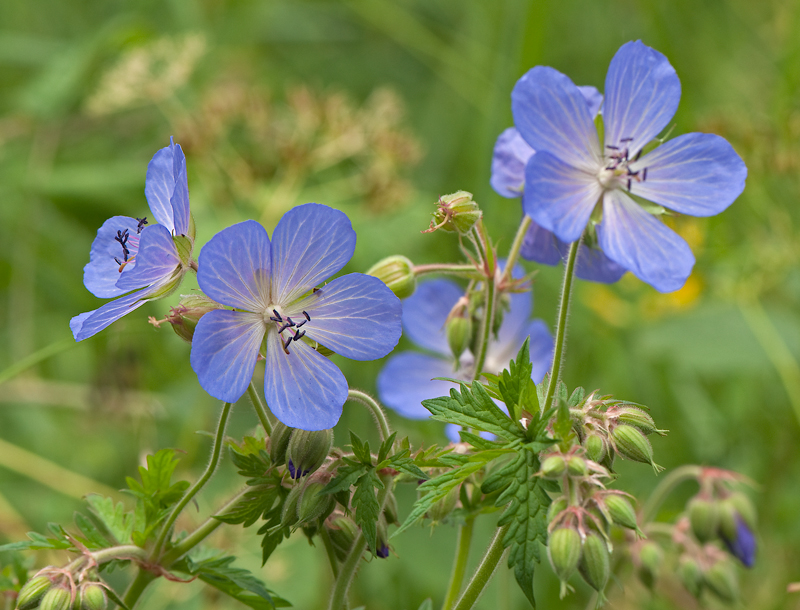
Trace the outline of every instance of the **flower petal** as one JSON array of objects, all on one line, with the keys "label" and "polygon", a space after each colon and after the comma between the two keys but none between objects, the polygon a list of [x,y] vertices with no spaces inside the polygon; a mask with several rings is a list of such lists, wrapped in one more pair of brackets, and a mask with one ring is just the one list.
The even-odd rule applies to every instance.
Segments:
[{"label": "flower petal", "polygon": [[[84,268],[84,285],[94,295],[100,298],[111,298],[120,296],[132,288],[123,290],[116,286],[117,282],[121,279],[120,264],[115,259],[124,260],[123,249],[120,243],[115,240],[118,231],[128,230],[128,239],[126,246],[129,251],[129,259],[137,254],[139,243],[139,238],[137,234],[138,220],[124,216],[115,216],[105,221],[98,231],[97,235],[92,243],[90,254],[90,261]],[[122,274],[126,275],[132,272],[136,264],[135,259],[124,267]],[[145,283],[133,288],[139,288],[147,285]]]},{"label": "flower petal", "polygon": [[[159,150],[153,157],[148,165],[146,176],[145,194],[150,208],[157,222],[163,225],[172,233],[177,235],[184,234],[188,231],[189,211],[188,188],[186,183],[185,158],[180,146],[173,143],[171,138],[170,145]],[[172,196],[178,191],[174,203]]]},{"label": "flower petal", "polygon": [[522,245],[520,249],[520,254],[524,259],[547,265],[557,265],[562,259],[562,255],[559,250],[558,245],[563,243],[550,231],[542,227],[534,221],[532,221],[524,237]]},{"label": "flower petal", "polygon": [[692,133],[677,137],[656,148],[631,167],[640,174],[647,168],[646,180],[632,183],[632,190],[635,194],[682,213],[697,216],[709,216],[724,211],[744,190],[747,169],[743,161],[726,140],[714,134]]},{"label": "flower petal", "polygon": [[497,351],[503,346],[513,343],[518,348],[524,339],[521,335],[521,331],[525,328],[529,320],[533,307],[531,291],[521,293],[508,293],[509,305],[508,310],[504,313],[501,325],[497,333],[496,339],[492,338],[488,349]]},{"label": "flower petal", "polygon": [[173,274],[181,263],[172,237],[168,230],[162,225],[151,225],[144,228],[141,233],[135,268],[128,272],[127,267],[122,274],[118,274],[118,279],[116,287],[126,292],[146,285],[150,285]]},{"label": "flower petal", "polygon": [[381,358],[393,350],[400,338],[402,310],[401,302],[385,284],[377,278],[357,273],[353,273],[337,278],[316,292],[284,309],[284,313],[298,320],[303,320],[302,310],[306,310],[311,320],[303,326],[309,338],[345,357],[360,361]]},{"label": "flower petal", "polygon": [[[664,129],[674,115],[679,103],[681,92],[680,82],[674,69],[664,55],[638,41],[625,43],[616,53],[610,64],[605,83],[605,98],[602,111],[605,129],[605,144],[629,148],[631,158]],[[623,143],[628,137],[632,140]]]},{"label": "flower petal", "polygon": [[516,198],[521,196],[523,190],[525,175],[524,176],[525,165],[530,157],[535,151],[525,141],[516,129],[512,127],[503,131],[498,138],[494,147],[491,169],[491,186],[499,195],[509,198]]},{"label": "flower petal", "polygon": [[539,319],[529,321],[520,327],[515,334],[502,334],[502,326],[496,342],[490,343],[483,371],[496,374],[509,366],[511,360],[515,358],[525,339],[530,336],[529,351],[533,368],[531,377],[536,383],[540,382],[544,375],[550,368],[554,343],[552,336],[545,323]]},{"label": "flower petal", "polygon": [[609,258],[661,292],[671,292],[681,288],[690,274],[695,260],[686,242],[659,220],[647,212],[621,190],[613,190],[605,193],[602,222],[597,228],[599,242],[603,250]]},{"label": "flower petal", "polygon": [[153,288],[145,288],[105,304],[97,310],[81,314],[72,318],[70,322],[70,327],[76,341],[81,341],[94,335],[125,315],[143,305]]},{"label": "flower petal", "polygon": [[218,233],[203,247],[199,256],[197,278],[200,287],[206,295],[222,304],[250,311],[263,313],[271,302],[270,293],[271,258],[270,242],[266,230],[257,222],[250,220],[229,227]]},{"label": "flower petal", "polygon": [[565,163],[547,152],[540,151],[531,157],[526,167],[526,184],[523,196],[523,208],[526,214],[543,227],[555,233],[558,238],[566,242],[572,242],[580,237],[602,192],[600,184],[595,176]]},{"label": "flower petal", "polygon": [[577,86],[586,101],[589,109],[590,116],[594,119],[600,111],[603,101],[603,96],[599,91],[599,90],[592,86]]},{"label": "flower petal", "polygon": [[420,347],[445,356],[451,356],[450,349],[447,342],[444,326],[448,315],[455,304],[464,294],[464,290],[452,281],[444,279],[435,279],[430,281],[420,282],[414,294],[403,301],[402,323],[405,334],[414,343]]},{"label": "flower petal", "polygon": [[389,358],[377,379],[377,390],[382,402],[403,416],[412,419],[423,419],[430,416],[430,412],[421,405],[422,400],[448,395],[450,389],[456,387],[453,383],[432,379],[436,377],[457,377],[451,361],[436,357],[413,352],[402,352]]},{"label": "flower petal", "polygon": [[343,374],[335,364],[302,341],[294,342],[289,346],[289,355],[285,353],[278,333],[271,330],[267,335],[267,346],[265,384],[265,396],[268,406],[278,419],[287,426],[307,430],[321,430],[331,428],[339,421],[348,393],[348,384]]},{"label": "flower petal", "polygon": [[218,309],[207,313],[198,322],[192,341],[190,362],[201,386],[208,394],[220,400],[231,403],[236,401],[243,395],[251,381],[265,329],[262,317],[256,314]]},{"label": "flower petal", "polygon": [[[575,268],[575,274],[578,278],[589,281],[608,284],[617,282],[626,272],[626,269],[608,258],[602,250],[581,244],[579,248]],[[566,259],[568,251],[568,245],[564,244],[564,255]]]},{"label": "flower petal", "polygon": [[594,172],[600,164],[601,154],[597,134],[586,98],[568,77],[550,67],[537,66],[526,73],[517,83],[512,92],[512,112],[515,125],[526,142],[537,151],[546,151],[570,165]]},{"label": "flower petal", "polygon": [[323,205],[310,203],[290,209],[280,220],[272,236],[273,281],[273,295],[276,302],[282,305],[287,304],[342,269],[352,256],[355,247],[356,235],[347,216],[342,212]]}]

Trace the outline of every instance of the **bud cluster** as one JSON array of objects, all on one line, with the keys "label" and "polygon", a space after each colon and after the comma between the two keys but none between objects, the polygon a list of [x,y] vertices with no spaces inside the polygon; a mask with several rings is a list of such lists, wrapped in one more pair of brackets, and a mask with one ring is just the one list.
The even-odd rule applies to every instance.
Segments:
[{"label": "bud cluster", "polygon": [[105,585],[95,579],[96,575],[90,578],[83,574],[78,577],[79,583],[75,582],[75,576],[66,570],[50,566],[41,570],[26,582],[18,593],[16,610],[32,610],[38,608],[42,610],[105,610],[108,605],[108,598]]},{"label": "bud cluster", "polygon": [[457,232],[462,235],[468,233],[482,217],[482,212],[476,202],[473,201],[471,193],[464,191],[458,191],[452,194],[441,196],[437,203],[437,208],[433,215],[429,229],[423,232],[432,232],[438,229],[442,229],[449,232]]}]

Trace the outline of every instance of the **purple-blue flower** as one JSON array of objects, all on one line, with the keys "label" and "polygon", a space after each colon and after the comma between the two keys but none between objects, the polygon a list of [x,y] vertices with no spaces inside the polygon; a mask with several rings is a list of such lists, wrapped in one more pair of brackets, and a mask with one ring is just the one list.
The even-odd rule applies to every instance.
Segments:
[{"label": "purple-blue flower", "polygon": [[[465,291],[453,282],[445,279],[437,279],[420,284],[414,294],[404,301],[402,320],[406,335],[418,346],[429,353],[404,352],[391,356],[377,378],[378,392],[382,402],[404,416],[413,419],[427,418],[430,414],[421,404],[422,400],[448,395],[450,388],[457,387],[453,383],[432,379],[436,377],[462,378],[466,381],[473,379],[474,357],[468,349],[456,364],[449,348],[445,331],[445,322],[452,308],[463,295]],[[496,374],[508,366],[526,338],[530,337],[530,356],[533,367],[531,378],[538,383],[549,369],[552,359],[553,339],[543,320],[531,320],[532,302],[529,293],[511,293],[509,304],[496,338],[492,337],[488,350],[483,371]]]},{"label": "purple-blue flower", "polygon": [[221,231],[204,246],[200,254],[197,277],[200,288],[209,297],[233,309],[214,310],[201,317],[192,339],[191,362],[201,385],[210,395],[230,403],[241,398],[251,381],[258,356],[265,342],[265,397],[272,412],[287,426],[309,430],[331,429],[339,419],[348,394],[348,383],[339,368],[315,348],[318,344],[355,361],[382,358],[396,346],[401,333],[401,301],[377,278],[358,273],[342,276],[317,289],[318,285],[343,268],[354,252],[356,237],[346,214],[322,205],[306,204],[289,210],[278,223],[270,241],[265,229],[256,221],[245,221]]},{"label": "purple-blue flower", "polygon": [[165,296],[176,289],[189,266],[194,237],[189,208],[189,200],[185,158],[180,146],[171,141],[170,145],[158,151],[147,166],[145,194],[154,219],[158,224],[151,223],[147,218],[112,217],[101,226],[91,247],[90,262],[84,267],[84,285],[98,298],[117,298],[96,310],[78,315],[70,320],[70,327],[77,342],[90,337],[149,300]]},{"label": "purple-blue flower", "polygon": [[[590,220],[596,223],[598,244],[607,257],[663,293],[681,288],[690,274],[695,260],[686,242],[653,215],[662,207],[693,216],[713,216],[728,207],[743,190],[747,171],[745,164],[725,139],[712,134],[691,133],[674,138],[645,153],[644,149],[668,124],[676,111],[682,88],[675,72],[664,55],[637,41],[624,44],[612,59],[606,79],[603,106],[604,140],[602,149],[587,100],[569,78],[550,67],[536,66],[518,81],[512,93],[512,109],[515,125],[525,142],[536,151],[525,166],[524,211],[536,222],[566,243],[579,239]],[[645,209],[638,198],[656,203]]]},{"label": "purple-blue flower", "polygon": [[754,533],[743,519],[738,514],[735,516],[736,528],[735,538],[729,539],[721,529],[720,534],[723,541],[731,554],[741,561],[743,565],[749,568],[754,565],[756,549],[756,542]]}]

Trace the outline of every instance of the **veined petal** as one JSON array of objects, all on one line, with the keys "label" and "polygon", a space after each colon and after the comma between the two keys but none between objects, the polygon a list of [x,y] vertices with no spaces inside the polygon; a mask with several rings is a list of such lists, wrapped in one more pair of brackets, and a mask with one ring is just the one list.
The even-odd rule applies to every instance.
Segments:
[{"label": "veined petal", "polygon": [[[626,269],[608,258],[602,250],[581,244],[578,251],[575,267],[575,274],[578,278],[589,281],[608,284],[617,282],[626,272]],[[567,252],[567,246],[565,243],[565,257]]]},{"label": "veined petal", "polygon": [[288,426],[305,430],[321,430],[331,428],[339,421],[348,393],[348,384],[343,374],[335,364],[302,341],[294,342],[289,346],[289,354],[285,353],[278,333],[270,329],[267,335],[267,347],[265,381],[265,397],[270,409],[281,422]]},{"label": "veined petal", "polygon": [[505,130],[498,137],[494,148],[491,169],[491,186],[499,195],[509,198],[516,198],[522,195],[525,177],[525,165],[530,157],[535,151],[525,141],[516,129],[512,127]]},{"label": "veined petal", "polygon": [[287,304],[339,271],[351,258],[355,247],[356,235],[347,216],[342,212],[323,205],[309,203],[291,209],[281,218],[272,236],[273,279],[272,283],[274,300],[279,304]]},{"label": "veined petal", "polygon": [[387,355],[396,346],[401,334],[402,307],[400,301],[388,287],[378,278],[358,273],[354,273],[337,278],[316,292],[303,299],[284,308],[284,312],[298,321],[303,319],[302,311],[306,311],[311,319],[302,328],[310,339],[317,342],[343,356],[356,360],[373,360]]},{"label": "veined petal", "polygon": [[116,287],[126,292],[146,285],[150,285],[166,277],[170,276],[181,263],[171,235],[164,225],[155,224],[144,228],[141,233],[135,268],[128,272],[127,267],[122,274],[118,274],[118,279]]},{"label": "veined petal", "polygon": [[242,396],[251,382],[259,350],[265,331],[265,326],[260,315],[251,313],[218,309],[207,313],[198,322],[192,341],[190,362],[201,386],[208,394],[220,400],[232,403]]},{"label": "veined petal", "polygon": [[70,327],[76,341],[81,341],[94,335],[125,315],[140,307],[147,299],[153,288],[148,287],[112,301],[93,311],[81,314],[72,318],[70,322]]},{"label": "veined petal", "polygon": [[563,243],[550,231],[542,227],[534,221],[532,221],[524,237],[522,245],[520,249],[520,254],[524,259],[533,261],[539,263],[553,266],[558,264],[562,259],[562,255],[559,250],[558,245]]},{"label": "veined petal", "polygon": [[[98,231],[97,235],[92,244],[90,254],[90,261],[84,268],[84,283],[87,289],[94,295],[100,298],[111,298],[119,296],[132,289],[123,290],[116,286],[121,277],[120,264],[114,258],[124,261],[124,257],[122,245],[114,239],[119,231],[128,231],[128,240],[126,244],[129,251],[129,258],[135,256],[138,250],[139,240],[137,233],[138,223],[136,219],[124,216],[115,216],[105,221]],[[122,274],[125,275],[132,272],[136,264],[135,259],[124,267]],[[133,288],[144,287],[145,283]]]},{"label": "veined petal", "polygon": [[[183,167],[185,176],[185,159],[180,146],[174,144],[171,137],[170,145],[157,151],[149,163],[146,174],[145,194],[150,208],[157,222],[165,226],[170,233],[177,234],[185,233],[188,228],[188,189],[185,203],[186,207],[185,213],[186,225],[181,232],[176,225],[176,214],[171,200],[179,177],[175,170]],[[184,210],[179,210],[178,215],[182,221],[184,214]]]},{"label": "veined petal", "polygon": [[643,209],[622,191],[616,189],[605,193],[602,223],[597,227],[599,242],[603,250],[609,258],[661,292],[671,292],[681,288],[690,274],[695,260],[693,254],[684,240],[660,221]]},{"label": "veined petal", "polygon": [[389,358],[377,379],[377,389],[381,402],[405,417],[412,419],[424,419],[430,416],[430,412],[421,405],[422,400],[448,395],[450,389],[456,387],[453,383],[432,379],[436,377],[457,377],[457,372],[453,372],[453,361],[413,352],[402,352]]},{"label": "veined petal", "polygon": [[530,336],[529,349],[530,356],[533,367],[531,377],[536,383],[540,382],[551,366],[554,343],[553,338],[546,324],[541,320],[531,320],[519,328],[516,334],[506,336],[494,343],[490,343],[484,368],[485,371],[496,374],[508,367],[511,360],[515,358],[525,339]]},{"label": "veined petal", "polygon": [[587,103],[591,117],[594,119],[600,111],[603,101],[603,96],[599,91],[599,90],[592,86],[578,86],[579,90],[584,97]]},{"label": "veined petal", "polygon": [[601,153],[596,129],[585,97],[568,77],[550,67],[537,66],[526,73],[517,83],[512,92],[512,112],[515,125],[526,142],[538,152],[545,151],[559,158],[562,162],[595,173],[601,163]]},{"label": "veined petal", "polygon": [[[681,86],[677,74],[664,55],[638,41],[625,43],[616,53],[610,64],[605,83],[605,98],[602,110],[605,129],[605,144],[622,148],[627,147],[632,157],[665,128],[674,115],[677,109],[681,93]],[[632,140],[623,142],[627,137]]]},{"label": "veined petal", "polygon": [[271,301],[270,295],[271,256],[270,243],[266,230],[257,222],[250,220],[229,227],[218,233],[203,247],[199,256],[197,278],[201,289],[211,298],[223,304],[253,312],[264,312]]},{"label": "veined petal", "polygon": [[446,318],[455,304],[464,294],[464,290],[452,281],[444,279],[435,279],[430,281],[420,282],[414,294],[403,301],[402,323],[406,336],[414,343],[420,347],[445,356],[450,356],[450,351],[446,338],[445,327]]},{"label": "veined petal", "polygon": [[543,227],[553,232],[560,239],[566,242],[572,242],[580,237],[602,192],[602,188],[596,176],[569,165],[547,152],[540,151],[531,157],[526,167],[526,185],[523,197],[523,208],[526,214]]},{"label": "veined petal", "polygon": [[657,147],[631,167],[641,175],[647,169],[646,180],[631,183],[633,193],[681,213],[697,216],[709,216],[724,211],[744,190],[747,169],[743,161],[728,142],[723,138],[714,134],[690,133],[675,138]]},{"label": "veined petal", "polygon": [[174,147],[173,152],[173,176],[175,181],[173,191],[170,200],[174,222],[174,231],[176,235],[184,235],[188,233],[190,220],[190,209],[187,171],[185,157],[180,145],[174,145],[171,138],[171,143]]}]

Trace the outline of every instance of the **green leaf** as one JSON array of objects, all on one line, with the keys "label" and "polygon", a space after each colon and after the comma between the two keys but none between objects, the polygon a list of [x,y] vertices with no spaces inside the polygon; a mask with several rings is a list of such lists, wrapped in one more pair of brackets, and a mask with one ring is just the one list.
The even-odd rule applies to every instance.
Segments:
[{"label": "green leaf", "polygon": [[579,406],[583,401],[585,397],[585,392],[584,388],[579,386],[575,388],[573,392],[570,396],[568,403],[569,407],[572,408]]},{"label": "green leaf", "polygon": [[362,442],[360,438],[356,434],[351,431],[350,433],[351,445],[353,452],[358,460],[367,465],[372,465],[372,459],[368,442]]},{"label": "green leaf", "polygon": [[86,497],[86,501],[92,514],[96,517],[114,539],[117,544],[130,544],[132,531],[134,526],[134,515],[130,512],[126,511],[122,502],[115,504],[113,499],[95,494],[91,494]]},{"label": "green leaf", "polygon": [[376,496],[375,488],[383,488],[384,484],[380,480],[375,470],[371,469],[360,477],[356,484],[356,488],[353,494],[351,502],[355,510],[355,521],[359,525],[371,551],[375,553],[377,549],[377,524],[380,513],[380,505]]},{"label": "green leaf", "polygon": [[397,433],[395,432],[381,444],[378,455],[378,463],[383,462],[386,458],[391,450],[396,437]]},{"label": "green leaf", "polygon": [[103,535],[92,521],[84,515],[80,513],[75,513],[74,520],[76,525],[84,535],[84,538],[76,537],[79,541],[91,550],[110,547],[115,545],[115,542],[109,540]]},{"label": "green leaf", "polygon": [[[498,379],[498,389],[512,419],[516,422],[522,417],[521,413],[528,405],[522,405],[528,385],[532,382],[531,378],[532,368],[529,352],[529,338],[526,338],[517,355],[516,359],[511,361],[508,368],[501,373]],[[534,410],[538,411],[538,404]]]},{"label": "green leaf", "polygon": [[287,494],[278,481],[274,484],[267,484],[252,486],[235,505],[223,514],[213,516],[218,520],[230,524],[242,524],[244,528],[253,525],[257,520],[269,512],[277,503],[281,503]]},{"label": "green leaf", "polygon": [[432,419],[448,423],[452,423],[492,433],[508,440],[513,440],[520,437],[522,432],[517,423],[511,420],[494,402],[481,383],[476,381],[469,387],[462,383],[459,391],[451,388],[449,397],[443,397],[421,401],[423,406],[432,413]]},{"label": "green leaf", "polygon": [[422,604],[419,606],[418,610],[433,610],[433,604],[432,599],[428,598],[429,599],[424,600]]},{"label": "green leaf", "polygon": [[465,430],[458,430],[462,441],[468,443],[479,450],[489,450],[497,448],[500,444],[496,442],[471,433]]},{"label": "green leaf", "polygon": [[343,491],[349,492],[350,487],[371,467],[359,462],[350,461],[345,458],[345,464],[337,469],[336,477],[331,480],[320,493],[334,494]]}]

